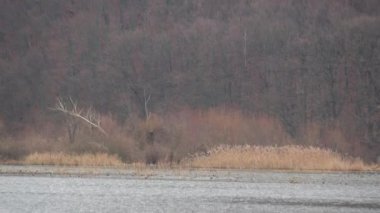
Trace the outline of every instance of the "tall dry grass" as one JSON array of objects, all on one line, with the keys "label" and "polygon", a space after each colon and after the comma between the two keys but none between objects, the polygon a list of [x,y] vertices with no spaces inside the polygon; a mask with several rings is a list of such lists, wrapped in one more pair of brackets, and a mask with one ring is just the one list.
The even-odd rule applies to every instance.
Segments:
[{"label": "tall dry grass", "polygon": [[330,150],[313,147],[306,147],[290,145],[280,147],[252,146],[247,145],[243,146],[235,146],[221,145],[209,151],[205,154],[196,155],[185,161],[190,167],[201,168],[239,169],[263,169],[286,170],[320,170],[343,171],[357,171],[372,170],[374,167],[367,165],[360,159],[353,159],[344,157],[338,153],[334,152]]},{"label": "tall dry grass", "polygon": [[86,154],[77,154],[55,153],[36,153],[26,156],[23,162],[24,164],[33,165],[48,165],[71,166],[122,166],[123,164],[119,157],[115,155],[110,155],[106,153]]}]

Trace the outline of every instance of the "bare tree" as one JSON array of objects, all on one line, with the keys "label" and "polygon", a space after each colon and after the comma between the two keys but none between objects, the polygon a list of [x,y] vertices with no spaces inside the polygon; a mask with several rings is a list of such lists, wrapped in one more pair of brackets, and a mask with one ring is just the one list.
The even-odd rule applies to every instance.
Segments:
[{"label": "bare tree", "polygon": [[244,29],[244,50],[243,48],[244,54],[244,68],[245,70],[243,71],[247,71],[247,31],[248,30]]},{"label": "bare tree", "polygon": [[147,95],[145,89],[144,90],[144,105],[145,117],[147,121],[149,120],[151,113],[149,111],[148,106],[151,96],[151,94]]},{"label": "bare tree", "polygon": [[101,127],[100,122],[100,118],[99,116],[91,107],[85,110],[83,109],[78,108],[77,103],[70,98],[72,97],[70,97],[67,105],[64,103],[61,98],[57,98],[57,101],[56,106],[50,109],[61,112],[65,114],[67,118],[67,125],[69,137],[69,142],[74,143],[77,130],[79,126],[79,122],[81,121],[85,123],[90,125],[91,128],[95,128],[96,129],[100,132],[105,135],[107,135],[106,131]]}]

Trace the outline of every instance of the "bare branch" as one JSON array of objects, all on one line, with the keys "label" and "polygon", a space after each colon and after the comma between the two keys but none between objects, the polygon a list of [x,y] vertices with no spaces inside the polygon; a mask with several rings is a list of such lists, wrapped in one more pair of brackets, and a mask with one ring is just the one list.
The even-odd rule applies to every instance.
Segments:
[{"label": "bare branch", "polygon": [[82,109],[78,109],[77,104],[77,103],[70,98],[69,96],[69,100],[72,107],[73,108],[69,109],[63,103],[61,98],[57,98],[57,102],[55,107],[50,109],[57,111],[59,111],[65,114],[81,120],[87,123],[91,126],[96,128],[97,129],[102,133],[105,135],[108,135],[104,129],[100,126],[100,119],[98,115],[90,108],[87,110],[86,114],[83,115],[82,111],[84,111]]}]

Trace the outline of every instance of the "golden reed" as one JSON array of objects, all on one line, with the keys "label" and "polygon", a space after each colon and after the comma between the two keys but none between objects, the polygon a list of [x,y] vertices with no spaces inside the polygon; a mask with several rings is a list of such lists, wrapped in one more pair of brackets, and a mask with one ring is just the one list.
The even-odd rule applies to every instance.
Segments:
[{"label": "golden reed", "polygon": [[187,160],[188,166],[196,168],[208,168],[231,169],[262,169],[285,170],[314,170],[347,171],[362,171],[377,170],[376,166],[367,165],[362,160],[345,157],[338,153],[330,150],[313,147],[308,147],[289,145],[280,147],[268,146],[251,146],[247,145],[243,146],[235,146],[221,145],[204,154],[195,155]]},{"label": "golden reed", "polygon": [[57,153],[37,153],[31,154],[26,157],[23,162],[24,164],[33,165],[48,165],[71,166],[119,166],[123,165],[122,161],[115,155],[111,155],[104,153],[100,153],[92,154],[88,153],[84,154],[68,154],[59,152]]}]

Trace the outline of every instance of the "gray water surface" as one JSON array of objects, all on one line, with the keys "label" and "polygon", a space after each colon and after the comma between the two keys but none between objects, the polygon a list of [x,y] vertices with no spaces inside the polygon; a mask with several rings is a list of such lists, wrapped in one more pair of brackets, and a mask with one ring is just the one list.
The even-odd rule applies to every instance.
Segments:
[{"label": "gray water surface", "polygon": [[[0,212],[134,212],[380,212],[380,187],[379,182],[380,174],[342,174],[338,183],[339,175],[335,174],[320,174],[302,174],[272,173],[257,173],[261,181],[226,181],[204,180],[154,179],[138,179],[118,177],[58,177],[12,176],[0,176]],[[324,177],[323,182],[312,180],[319,175]],[[275,182],[276,176],[290,180]],[[265,182],[265,175],[269,181]]]}]

